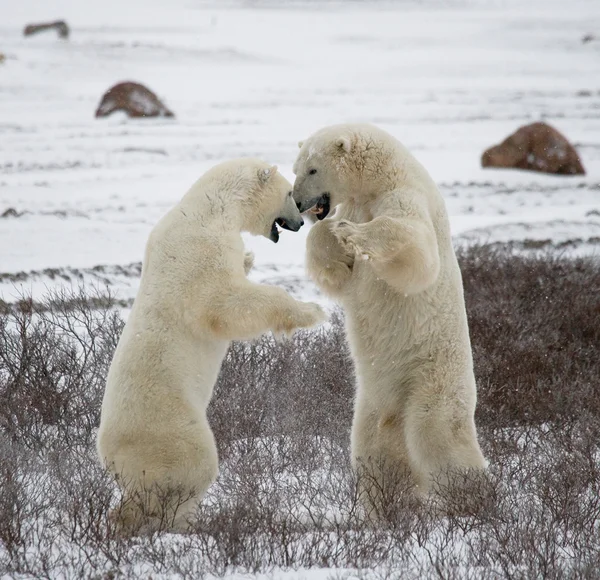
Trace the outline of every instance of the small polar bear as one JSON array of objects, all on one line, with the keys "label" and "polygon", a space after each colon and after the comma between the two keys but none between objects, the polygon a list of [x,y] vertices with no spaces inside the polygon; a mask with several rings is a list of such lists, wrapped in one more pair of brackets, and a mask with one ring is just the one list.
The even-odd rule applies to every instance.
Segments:
[{"label": "small polar bear", "polygon": [[146,533],[158,529],[185,530],[188,518],[218,474],[218,458],[214,438],[205,415],[221,365],[231,340],[251,339],[269,331],[279,335],[290,335],[295,329],[312,327],[326,318],[319,305],[297,301],[281,288],[251,283],[246,276],[253,264],[253,254],[245,253],[241,232],[264,236],[277,243],[279,236],[278,224],[296,232],[304,223],[293,199],[291,184],[273,167],[259,160],[243,159],[218,164],[197,181],[178,204],[157,223],[147,241],[139,291],[118,344],[108,375],[96,447],[101,461],[116,478],[123,492],[123,502],[111,515],[124,533]]},{"label": "small polar bear", "polygon": [[474,420],[476,389],[461,274],[452,244],[448,216],[442,196],[424,167],[395,138],[377,127],[364,124],[347,124],[323,128],[301,144],[295,166],[294,198],[303,212],[310,210],[321,220],[311,227],[307,240],[307,272],[324,293],[338,301],[345,309],[347,337],[358,377],[350,448],[355,468],[366,467],[375,476],[377,490],[386,469],[408,473],[421,495],[431,491],[434,481],[445,482],[449,471],[466,468],[483,469],[487,466],[478,443]]}]

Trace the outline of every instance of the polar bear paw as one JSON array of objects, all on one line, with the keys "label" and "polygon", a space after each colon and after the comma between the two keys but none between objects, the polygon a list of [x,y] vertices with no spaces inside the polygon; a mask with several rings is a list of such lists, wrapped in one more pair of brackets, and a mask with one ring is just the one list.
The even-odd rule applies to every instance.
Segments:
[{"label": "polar bear paw", "polygon": [[276,338],[287,337],[292,336],[295,331],[302,328],[310,328],[326,320],[326,315],[322,307],[315,303],[303,302],[297,301],[294,309],[283,314],[273,330]]},{"label": "polar bear paw", "polygon": [[369,254],[365,247],[366,243],[363,233],[360,228],[360,225],[346,220],[340,220],[332,224],[331,230],[336,239],[345,251],[351,254],[360,256],[364,259],[369,259]]}]

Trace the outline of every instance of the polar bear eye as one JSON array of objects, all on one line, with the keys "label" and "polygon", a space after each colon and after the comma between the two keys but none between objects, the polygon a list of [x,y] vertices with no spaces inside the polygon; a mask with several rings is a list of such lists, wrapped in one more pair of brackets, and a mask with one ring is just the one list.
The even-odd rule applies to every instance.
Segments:
[{"label": "polar bear eye", "polygon": [[317,169],[311,169],[308,173],[310,174],[308,175],[313,175],[317,173]]},{"label": "polar bear eye", "polygon": [[293,191],[289,191],[288,193],[288,197],[289,195],[290,197],[293,195]]}]

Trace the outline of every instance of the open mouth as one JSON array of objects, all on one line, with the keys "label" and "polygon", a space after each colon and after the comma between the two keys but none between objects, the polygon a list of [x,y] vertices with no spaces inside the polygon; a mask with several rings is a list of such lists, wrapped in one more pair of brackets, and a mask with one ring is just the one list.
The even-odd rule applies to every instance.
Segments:
[{"label": "open mouth", "polygon": [[279,239],[280,232],[278,228],[277,223],[279,220],[279,218],[273,222],[270,233],[269,238],[269,239],[275,243],[277,243]]},{"label": "open mouth", "polygon": [[320,220],[324,219],[328,214],[330,210],[330,193],[324,193],[319,199],[314,207],[308,211],[313,214]]},{"label": "open mouth", "polygon": [[274,221],[272,225],[270,234],[270,238],[273,242],[277,243],[280,233],[281,233],[279,227],[293,232],[297,232],[304,223],[302,219],[298,221],[294,220],[287,221],[285,218],[279,217]]},{"label": "open mouth", "polygon": [[277,218],[275,221],[276,224],[282,228],[291,231],[296,231],[292,229],[283,218]]}]

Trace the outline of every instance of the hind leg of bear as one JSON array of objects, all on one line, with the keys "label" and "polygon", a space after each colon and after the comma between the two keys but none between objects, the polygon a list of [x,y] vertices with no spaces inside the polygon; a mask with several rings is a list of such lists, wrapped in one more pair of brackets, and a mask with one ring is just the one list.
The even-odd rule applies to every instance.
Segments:
[{"label": "hind leg of bear", "polygon": [[190,529],[190,519],[201,500],[203,494],[197,494],[195,490],[181,488],[165,488],[157,485],[148,489],[138,490],[127,489],[124,493],[120,504],[112,510],[109,516],[119,534],[125,536],[148,535],[158,531],[185,533]]},{"label": "hind leg of bear", "polygon": [[197,431],[187,447],[183,446],[183,438],[179,443],[179,449],[164,448],[160,455],[166,459],[152,468],[152,457],[156,458],[156,448],[151,448],[151,453],[145,454],[143,448],[138,449],[135,457],[131,456],[127,464],[122,464],[117,480],[122,492],[122,500],[119,506],[112,511],[111,518],[121,534],[128,535],[145,534],[160,530],[182,532],[189,528],[189,520],[208,489],[218,476],[218,456],[215,442],[208,424],[200,422],[196,426]]},{"label": "hind leg of bear", "polygon": [[[446,408],[427,405],[426,407],[412,410],[405,423],[406,440],[413,470],[419,489],[447,505],[454,505],[453,510],[464,511],[472,511],[473,507],[468,507],[469,502],[477,501],[483,490],[481,486],[485,478],[484,473],[487,463],[478,444],[475,426],[472,417],[466,416],[460,418],[449,416]],[[464,509],[456,507],[464,504]]]},{"label": "hind leg of bear", "polygon": [[368,518],[376,520],[389,514],[398,507],[400,501],[407,499],[414,484],[404,438],[404,419],[402,414],[370,408],[357,402],[352,429],[352,454],[354,470],[357,475],[360,497]]}]

